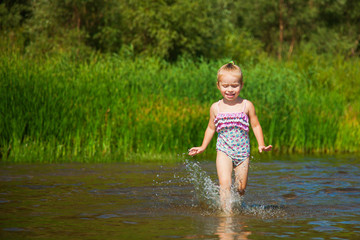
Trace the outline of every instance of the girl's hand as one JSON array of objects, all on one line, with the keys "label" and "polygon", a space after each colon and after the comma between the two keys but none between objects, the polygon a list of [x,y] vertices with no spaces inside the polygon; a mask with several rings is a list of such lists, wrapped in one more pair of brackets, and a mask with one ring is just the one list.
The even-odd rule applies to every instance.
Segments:
[{"label": "girl's hand", "polygon": [[272,145],[268,145],[270,146],[259,146],[258,148],[260,153],[263,151],[271,151],[272,149]]},{"label": "girl's hand", "polygon": [[201,147],[194,147],[190,149],[189,148],[188,154],[191,156],[193,156],[197,154],[202,153],[205,149]]}]

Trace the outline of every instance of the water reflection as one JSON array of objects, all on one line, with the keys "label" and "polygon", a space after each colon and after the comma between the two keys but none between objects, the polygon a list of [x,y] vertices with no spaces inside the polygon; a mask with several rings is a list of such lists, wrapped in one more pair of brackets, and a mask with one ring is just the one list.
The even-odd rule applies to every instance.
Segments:
[{"label": "water reflection", "polygon": [[231,216],[228,216],[224,217],[219,217],[218,220],[218,226],[215,233],[221,240],[241,240],[248,239],[248,236],[252,233],[246,229],[247,227],[244,222],[238,221],[241,220],[235,217]]}]

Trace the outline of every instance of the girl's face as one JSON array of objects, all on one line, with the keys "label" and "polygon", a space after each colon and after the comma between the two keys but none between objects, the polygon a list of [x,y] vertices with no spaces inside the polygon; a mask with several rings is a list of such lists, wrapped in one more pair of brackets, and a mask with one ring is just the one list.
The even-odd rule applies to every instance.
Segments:
[{"label": "girl's face", "polygon": [[218,83],[218,88],[225,100],[232,101],[236,100],[239,95],[241,88],[240,80],[238,75],[236,75],[229,73],[225,73],[227,74],[222,75],[221,79]]}]

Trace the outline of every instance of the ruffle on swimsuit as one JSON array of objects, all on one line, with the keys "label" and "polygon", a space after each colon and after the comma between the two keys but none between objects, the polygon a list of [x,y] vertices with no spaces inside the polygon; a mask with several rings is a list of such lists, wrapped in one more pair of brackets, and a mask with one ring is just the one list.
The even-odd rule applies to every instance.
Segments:
[{"label": "ruffle on swimsuit", "polygon": [[241,128],[247,132],[249,131],[249,119],[247,115],[243,112],[237,112],[233,113],[218,113],[215,118],[214,122],[216,127],[216,131],[219,133],[222,129],[226,128],[235,127]]}]

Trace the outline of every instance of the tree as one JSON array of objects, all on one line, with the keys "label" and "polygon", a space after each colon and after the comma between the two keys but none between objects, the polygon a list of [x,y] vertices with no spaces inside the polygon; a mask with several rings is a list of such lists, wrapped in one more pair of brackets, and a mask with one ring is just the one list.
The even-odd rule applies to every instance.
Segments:
[{"label": "tree", "polygon": [[123,2],[121,9],[124,14],[124,23],[127,23],[127,31],[124,31],[124,43],[132,45],[137,53],[149,55],[156,55],[167,59],[174,60],[180,55],[186,54],[192,56],[213,56],[219,52],[220,42],[218,39],[222,39],[225,28],[223,24],[226,19],[226,1],[214,0],[207,1],[203,0],[197,1],[182,0],[164,1],[153,1],[149,0],[141,1],[134,1],[128,0]]},{"label": "tree", "polygon": [[258,0],[251,1],[247,0],[240,0],[235,2],[233,14],[233,19],[236,19],[235,23],[238,28],[245,28],[258,39],[262,41],[267,52],[277,55],[279,59],[286,55],[290,58],[296,46],[301,46],[301,43],[309,45],[320,53],[328,52],[355,55],[359,52],[360,28],[359,29],[360,15],[360,1],[344,0],[340,1],[330,0]]},{"label": "tree", "polygon": [[223,40],[225,34],[228,10],[226,9],[228,0],[212,0],[208,1],[202,0],[195,1],[185,0],[126,0],[122,1],[112,0],[101,1],[91,0],[57,0],[51,1],[40,0],[31,2],[32,17],[28,18],[25,27],[29,41],[27,48],[28,52],[50,53],[56,51],[74,51],[78,52],[89,51],[90,48],[104,52],[118,52],[122,49],[129,47],[138,55],[153,55],[170,60],[175,60],[181,55],[214,57],[222,53],[223,47]]},{"label": "tree", "polygon": [[318,27],[316,31],[311,37],[311,41],[315,46],[319,53],[326,53],[328,52],[340,54],[348,56],[358,56],[360,51],[360,29],[359,25],[360,21],[360,1],[344,0],[340,1],[328,0],[317,0],[316,3],[319,10],[317,16]]},{"label": "tree", "polygon": [[90,52],[91,48],[95,50],[110,51],[116,51],[121,45],[121,33],[118,26],[120,21],[121,15],[119,14],[117,0],[111,0],[103,1],[89,0],[85,1],[81,0],[55,0],[53,1],[40,0],[32,2],[32,10],[33,16],[29,18],[26,24],[26,28],[29,38],[30,43],[28,47],[28,52],[33,53],[41,52],[46,53],[56,51],[74,52],[77,54],[84,52]]},{"label": "tree", "polygon": [[290,57],[296,44],[305,39],[307,33],[313,31],[316,26],[314,20],[316,16],[317,10],[312,1],[294,0],[275,0],[271,1],[265,0],[250,1],[244,0],[237,2],[236,7],[239,14],[236,19],[239,19],[237,23],[239,27],[244,27],[250,31],[254,36],[262,41],[267,52],[276,54],[280,60],[284,54],[284,47],[287,46],[287,55]]},{"label": "tree", "polygon": [[360,49],[360,1],[344,0],[229,0],[107,0],[100,1],[94,0],[4,0],[0,5],[0,39],[3,49],[8,49],[8,45],[26,49],[28,54],[66,52],[82,57],[94,51],[118,53],[130,49],[132,54],[157,56],[172,61],[176,60],[179,56],[218,58],[229,56],[241,59],[245,56],[258,55],[262,50],[280,58],[289,57],[303,46],[319,53],[334,53],[349,56],[358,56]]},{"label": "tree", "polygon": [[22,48],[24,44],[23,29],[22,25],[27,18],[31,17],[30,2],[29,0],[4,0],[0,5],[0,37],[1,47],[5,51],[14,47],[20,47]]}]

